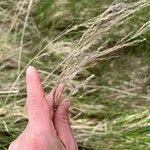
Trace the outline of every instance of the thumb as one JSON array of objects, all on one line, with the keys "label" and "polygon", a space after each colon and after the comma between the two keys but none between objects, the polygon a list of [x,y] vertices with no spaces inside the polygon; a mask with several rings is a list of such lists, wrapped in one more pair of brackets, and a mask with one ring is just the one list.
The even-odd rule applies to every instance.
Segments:
[{"label": "thumb", "polygon": [[64,145],[66,149],[67,150],[76,150],[78,149],[77,146],[76,142],[71,129],[68,115],[69,112],[70,102],[66,99],[62,101],[56,110],[54,116],[54,120],[53,120],[56,131],[59,138]]}]

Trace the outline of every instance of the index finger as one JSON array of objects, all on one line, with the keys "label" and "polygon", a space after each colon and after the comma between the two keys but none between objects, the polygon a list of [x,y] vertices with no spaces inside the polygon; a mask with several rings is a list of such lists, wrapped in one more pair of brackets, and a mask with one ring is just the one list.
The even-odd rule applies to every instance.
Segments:
[{"label": "index finger", "polygon": [[45,96],[44,92],[39,75],[36,69],[35,68],[30,66],[27,70],[26,73],[26,78],[27,94],[27,98],[26,102],[27,106],[27,110],[29,121],[30,124],[35,127],[37,126],[38,128],[41,127],[46,126],[44,127],[49,126],[50,121],[49,118],[49,111],[47,102]]}]

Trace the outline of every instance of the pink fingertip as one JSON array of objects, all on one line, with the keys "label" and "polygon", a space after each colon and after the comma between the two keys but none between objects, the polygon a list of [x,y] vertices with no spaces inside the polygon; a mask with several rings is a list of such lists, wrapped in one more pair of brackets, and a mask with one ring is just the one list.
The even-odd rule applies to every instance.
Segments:
[{"label": "pink fingertip", "polygon": [[26,71],[27,74],[29,74],[33,72],[34,71],[36,71],[35,67],[31,66],[29,66]]}]

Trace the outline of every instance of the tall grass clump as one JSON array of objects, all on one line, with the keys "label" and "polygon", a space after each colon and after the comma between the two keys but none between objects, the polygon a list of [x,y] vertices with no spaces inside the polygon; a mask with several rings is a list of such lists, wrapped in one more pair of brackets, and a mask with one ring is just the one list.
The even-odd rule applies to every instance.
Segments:
[{"label": "tall grass clump", "polygon": [[[139,61],[133,60],[126,62],[134,65],[133,70],[126,68],[126,73],[131,81],[122,78],[119,68],[117,68],[117,78],[115,73],[114,60],[120,56],[118,55],[133,48],[136,49],[142,44],[147,45],[150,26],[150,19],[147,15],[146,19],[141,18],[149,13],[150,4],[150,0],[140,0],[132,2],[115,2],[106,8],[106,4],[101,10],[95,10],[91,9],[91,17],[84,19],[84,15],[90,10],[90,7],[95,8],[95,3],[100,1],[82,0],[80,3],[73,0],[69,1],[65,0],[61,1],[46,0],[42,1],[38,0],[20,1],[15,1],[7,0],[0,3],[0,24],[1,22],[0,31],[1,35],[0,44],[0,61],[1,65],[0,70],[0,96],[1,100],[0,105],[0,149],[7,149],[9,144],[23,129],[27,121],[27,117],[24,110],[24,106],[26,94],[25,90],[24,73],[26,68],[32,64],[38,68],[43,80],[43,85],[46,91],[59,82],[64,82],[66,86],[66,94],[73,102],[71,109],[71,120],[75,135],[81,149],[100,150],[116,149],[149,150],[149,108],[148,104],[150,97],[149,95],[141,92],[145,83],[144,79],[148,82],[147,76],[144,78],[143,74],[149,72],[147,67],[138,68]],[[104,69],[109,68],[102,79],[102,85],[99,84],[100,77],[95,74]],[[111,67],[104,66],[103,61],[113,61],[112,68],[112,72],[110,71]],[[78,13],[77,9],[86,7],[82,14]],[[62,20],[58,21],[61,15],[65,16]],[[120,58],[122,62],[125,55]],[[135,104],[141,100],[139,105]],[[131,72],[135,69],[137,72]],[[128,64],[120,64],[125,66]],[[94,70],[98,65],[98,69]],[[142,76],[139,72],[143,72]],[[72,11],[72,14],[67,13]],[[56,12],[55,8],[58,8]]]}]

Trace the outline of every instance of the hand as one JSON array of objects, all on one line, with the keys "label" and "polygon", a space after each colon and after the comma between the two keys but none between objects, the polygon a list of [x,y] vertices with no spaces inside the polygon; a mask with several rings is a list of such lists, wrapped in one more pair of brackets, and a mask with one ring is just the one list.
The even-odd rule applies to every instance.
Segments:
[{"label": "hand", "polygon": [[[26,76],[27,96],[26,104],[27,108],[28,120],[29,120],[27,125],[25,129],[14,142],[13,141],[9,147],[9,150],[78,150],[77,145],[72,133],[69,123],[68,115],[69,101],[66,100],[61,98],[64,88],[65,87],[61,84],[56,87],[46,96],[45,96],[38,73],[34,67],[29,67],[27,70]],[[57,107],[55,107],[57,103],[58,103]]]}]

